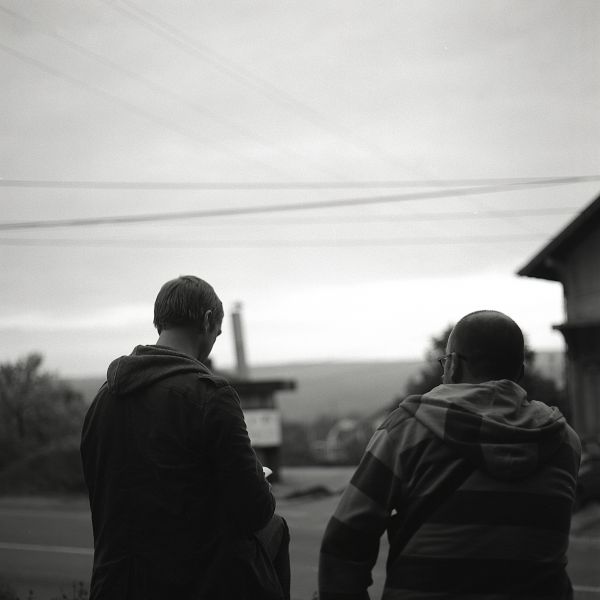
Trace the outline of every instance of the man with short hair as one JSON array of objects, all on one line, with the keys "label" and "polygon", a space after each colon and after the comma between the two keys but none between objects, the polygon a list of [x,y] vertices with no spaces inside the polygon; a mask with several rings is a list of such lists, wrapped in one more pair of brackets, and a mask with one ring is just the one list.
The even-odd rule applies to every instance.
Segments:
[{"label": "man with short hair", "polygon": [[387,530],[389,545],[384,598],[418,600],[450,598],[475,598],[482,600],[572,599],[572,587],[565,570],[571,516],[581,449],[578,437],[557,409],[529,398],[517,382],[523,373],[524,344],[521,330],[513,320],[498,311],[477,311],[462,318],[452,330],[442,362],[444,382],[423,396],[408,396],[376,431],[325,532],[321,548],[319,578],[320,600],[367,600],[372,568],[378,556],[380,536]]},{"label": "man with short hair", "polygon": [[212,286],[197,277],[183,276],[163,284],[154,306],[154,322],[159,334],[157,345],[137,346],[130,355],[118,358],[108,366],[107,378],[87,413],[82,434],[81,450],[85,480],[89,490],[94,538],[94,561],[89,600],[248,600],[289,598],[289,533],[284,521],[274,513],[275,501],[250,442],[237,394],[226,380],[213,374],[205,364],[222,327],[223,307]]}]

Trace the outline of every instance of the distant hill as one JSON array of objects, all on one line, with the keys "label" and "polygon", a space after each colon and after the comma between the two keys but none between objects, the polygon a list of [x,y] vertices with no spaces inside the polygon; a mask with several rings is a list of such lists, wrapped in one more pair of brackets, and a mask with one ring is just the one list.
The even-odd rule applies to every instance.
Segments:
[{"label": "distant hill", "polygon": [[[292,392],[281,392],[278,397],[283,416],[287,420],[310,421],[321,414],[335,414],[342,416],[352,413],[363,415],[371,413],[388,404],[398,397],[402,397],[408,380],[418,374],[424,361],[328,363],[276,365],[252,368],[253,378],[268,378],[297,379],[297,389]],[[535,353],[534,366],[542,375],[555,381],[559,387],[564,387],[564,354],[560,352],[539,351]]]},{"label": "distant hill", "polygon": [[71,385],[74,389],[82,394],[87,403],[91,403],[100,387],[105,382],[105,377],[73,377],[71,378],[66,378],[66,382]]},{"label": "distant hill", "polygon": [[[394,398],[403,394],[404,387],[410,376],[418,372],[421,362],[366,362],[306,364],[302,363],[252,367],[251,372],[252,379],[294,379],[298,387],[293,391],[279,393],[278,398],[283,418],[289,421],[301,421],[308,422],[321,415],[337,415],[342,416],[352,413],[364,415],[375,411],[391,402]],[[86,377],[88,378],[71,378],[67,381],[90,403],[105,378]]]},{"label": "distant hill", "polygon": [[391,403],[395,397],[403,396],[404,388],[410,376],[417,373],[423,362],[362,362],[276,365],[253,368],[251,373],[254,378],[271,378],[296,379],[297,389],[291,392],[281,392],[278,396],[283,418],[292,421],[311,421],[316,417],[325,414],[343,416],[352,413],[363,415],[369,414]]},{"label": "distant hill", "polygon": [[[295,379],[298,389],[288,392],[279,392],[278,399],[283,418],[288,421],[309,422],[322,415],[333,415],[344,416],[349,414],[366,415],[376,411],[404,394],[405,386],[410,377],[418,373],[424,362],[420,361],[368,362],[293,363],[255,367],[251,367],[251,378],[256,379]],[[559,352],[535,352],[535,366],[544,376],[554,379],[559,386],[564,386],[564,355]],[[105,378],[73,378],[68,380],[90,403]]]}]

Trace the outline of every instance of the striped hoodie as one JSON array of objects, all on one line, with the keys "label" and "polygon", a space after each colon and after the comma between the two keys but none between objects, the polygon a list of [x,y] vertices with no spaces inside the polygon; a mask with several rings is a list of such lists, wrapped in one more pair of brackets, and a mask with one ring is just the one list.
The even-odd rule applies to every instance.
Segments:
[{"label": "striped hoodie", "polygon": [[389,544],[383,600],[476,599],[483,600],[572,598],[571,584],[565,570],[571,516],[581,449],[579,439],[558,410],[528,399],[524,390],[512,381],[504,380],[473,384],[443,384],[422,396],[408,396],[375,432],[326,529],[322,542],[319,569],[320,600],[366,600],[381,536],[386,531]]}]

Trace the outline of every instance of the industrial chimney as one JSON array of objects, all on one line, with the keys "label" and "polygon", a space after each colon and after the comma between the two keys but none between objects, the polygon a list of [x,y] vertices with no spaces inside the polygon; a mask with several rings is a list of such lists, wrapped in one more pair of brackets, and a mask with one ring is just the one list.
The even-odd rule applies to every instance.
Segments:
[{"label": "industrial chimney", "polygon": [[242,304],[238,302],[234,304],[232,312],[232,318],[234,341],[236,356],[236,374],[241,379],[247,379],[249,374],[248,366],[246,361],[242,323],[241,310],[242,312]]},{"label": "industrial chimney", "polygon": [[249,437],[252,445],[262,464],[270,468],[274,471],[269,481],[275,482],[279,481],[281,461],[282,429],[281,413],[277,404],[275,393],[281,390],[292,390],[296,388],[295,380],[271,379],[249,379],[249,371],[246,359],[242,326],[242,304],[238,302],[233,305],[231,313],[237,366],[231,378],[232,384],[238,393]]}]

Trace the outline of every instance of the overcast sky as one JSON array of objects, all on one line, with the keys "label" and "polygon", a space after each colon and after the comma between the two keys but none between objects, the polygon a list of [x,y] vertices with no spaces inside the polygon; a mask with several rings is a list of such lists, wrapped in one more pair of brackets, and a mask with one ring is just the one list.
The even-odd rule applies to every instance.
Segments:
[{"label": "overcast sky", "polygon": [[[496,307],[518,320],[535,350],[563,348],[561,337],[550,327],[563,320],[561,284],[517,277],[515,273],[600,193],[600,180],[449,195],[447,190],[522,179],[600,175],[600,1],[414,1],[224,2],[113,0],[0,0],[1,138],[0,224],[97,217],[307,205],[305,209],[116,224],[0,229],[0,361],[13,360],[33,350],[44,352],[47,367],[64,375],[103,374],[109,361],[140,343],[155,343],[151,307],[162,282],[182,274],[195,274],[213,283],[228,312],[236,300],[243,303],[248,358],[252,364],[298,361],[413,358],[422,356],[430,337],[471,310]],[[229,319],[213,354],[217,367],[234,363]],[[323,207],[318,204],[369,198],[369,203]]]}]

